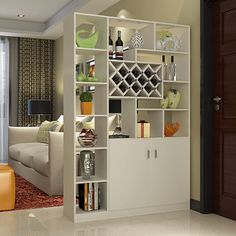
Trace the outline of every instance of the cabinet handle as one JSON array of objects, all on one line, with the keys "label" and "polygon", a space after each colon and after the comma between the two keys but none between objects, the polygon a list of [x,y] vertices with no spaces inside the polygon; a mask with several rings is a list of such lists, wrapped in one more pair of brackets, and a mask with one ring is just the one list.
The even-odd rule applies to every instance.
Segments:
[{"label": "cabinet handle", "polygon": [[147,159],[150,159],[150,150],[147,150]]},{"label": "cabinet handle", "polygon": [[158,156],[157,155],[157,150],[156,148],[154,154],[155,158],[156,160]]}]

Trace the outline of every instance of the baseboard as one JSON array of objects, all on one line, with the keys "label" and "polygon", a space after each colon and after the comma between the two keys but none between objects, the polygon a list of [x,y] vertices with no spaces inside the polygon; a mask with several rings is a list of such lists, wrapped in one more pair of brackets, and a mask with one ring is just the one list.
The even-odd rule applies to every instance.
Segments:
[{"label": "baseboard", "polygon": [[200,201],[192,199],[190,199],[190,208],[195,211],[200,212]]}]

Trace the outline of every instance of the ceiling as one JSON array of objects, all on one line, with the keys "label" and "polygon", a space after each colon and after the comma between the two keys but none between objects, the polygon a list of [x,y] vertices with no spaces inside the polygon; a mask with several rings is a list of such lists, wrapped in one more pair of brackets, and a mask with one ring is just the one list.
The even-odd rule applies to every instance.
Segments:
[{"label": "ceiling", "polygon": [[[98,14],[107,8],[118,2],[120,0],[51,0],[38,0],[40,1],[32,0],[0,0],[0,34],[8,36],[29,37],[46,38],[55,39],[63,35],[63,20],[66,16],[75,11],[81,12],[83,13]],[[23,19],[16,16],[19,14],[24,14],[25,16]]]}]

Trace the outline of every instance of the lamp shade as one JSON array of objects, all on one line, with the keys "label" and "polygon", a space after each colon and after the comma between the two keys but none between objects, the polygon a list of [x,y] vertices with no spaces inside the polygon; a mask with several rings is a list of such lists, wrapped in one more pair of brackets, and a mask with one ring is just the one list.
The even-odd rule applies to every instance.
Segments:
[{"label": "lamp shade", "polygon": [[51,114],[51,102],[48,100],[28,100],[28,115],[44,115],[49,114],[47,115]]},{"label": "lamp shade", "polygon": [[121,100],[109,100],[109,113],[121,113]]}]

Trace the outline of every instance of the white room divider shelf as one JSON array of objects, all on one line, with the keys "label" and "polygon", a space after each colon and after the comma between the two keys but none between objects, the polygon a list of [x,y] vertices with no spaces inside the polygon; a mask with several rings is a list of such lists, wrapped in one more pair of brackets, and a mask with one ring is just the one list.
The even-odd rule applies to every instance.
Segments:
[{"label": "white room divider shelf", "polygon": [[[188,209],[190,197],[190,26],[131,19],[75,13],[65,19],[64,26],[64,71],[65,75],[64,84],[64,153],[65,157],[64,170],[64,215],[68,217],[75,222],[80,222],[161,212]],[[121,30],[124,46],[128,45],[131,37],[137,30],[142,35],[144,43],[142,48],[128,50],[124,52],[124,60],[109,60],[108,49],[108,42],[109,30],[114,43],[118,30]],[[78,207],[78,186],[86,183],[97,183],[100,190],[100,209],[95,211],[84,211]],[[77,140],[76,121],[77,116],[88,119],[93,119],[95,124],[95,130],[98,136],[98,142],[95,147],[80,147]],[[82,178],[78,172],[78,159],[80,151],[89,150],[95,152],[95,175],[88,180]],[[80,114],[80,102],[76,92],[77,87],[84,89],[88,86],[94,86],[94,110],[92,115],[85,116]],[[113,132],[115,125],[115,114],[110,114],[108,109],[110,100],[121,100],[122,133],[130,135],[125,139],[109,139],[109,135]],[[99,33],[98,41],[95,48],[82,48],[76,45],[76,31],[84,27]],[[76,81],[75,67],[79,64],[86,65],[91,59],[95,61],[96,82],[86,81]],[[181,47],[175,51],[165,50],[158,48],[161,32],[166,32],[181,40]],[[160,102],[170,89],[177,89],[181,94],[180,104],[176,109],[162,108]],[[172,55],[176,64],[176,81],[165,80],[162,59],[163,54],[169,64]],[[137,124],[139,120],[147,120],[150,124],[150,138],[137,138]],[[176,121],[180,122],[180,130],[172,137],[165,137],[165,124]]]}]

